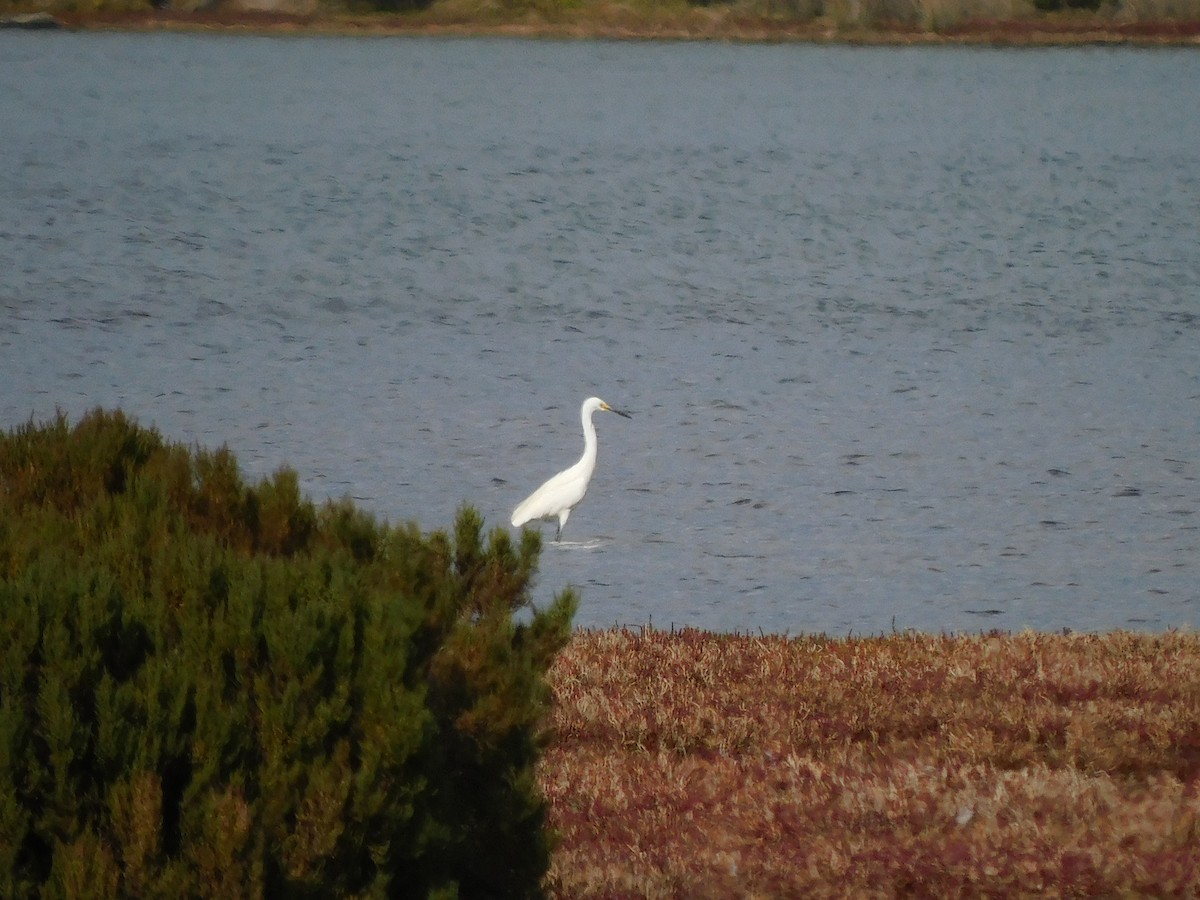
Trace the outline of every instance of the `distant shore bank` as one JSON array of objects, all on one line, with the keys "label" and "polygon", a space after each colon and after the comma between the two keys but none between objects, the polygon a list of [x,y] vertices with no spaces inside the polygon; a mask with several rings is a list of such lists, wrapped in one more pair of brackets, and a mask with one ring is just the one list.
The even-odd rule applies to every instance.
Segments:
[{"label": "distant shore bank", "polygon": [[509,37],[518,38],[640,40],[709,40],[898,46],[921,45],[968,45],[1002,47],[1027,47],[1110,45],[1200,47],[1200,21],[1121,22],[1100,16],[1063,15],[1032,19],[968,21],[939,31],[913,28],[845,28],[820,20],[797,21],[749,16],[707,5],[660,17],[587,14],[573,17],[569,12],[550,18],[535,13],[503,19],[473,20],[437,12],[354,14],[317,13],[312,15],[224,10],[186,12],[171,10],[64,12],[51,14],[56,25],[73,30],[168,31],[205,31],[352,36]]}]

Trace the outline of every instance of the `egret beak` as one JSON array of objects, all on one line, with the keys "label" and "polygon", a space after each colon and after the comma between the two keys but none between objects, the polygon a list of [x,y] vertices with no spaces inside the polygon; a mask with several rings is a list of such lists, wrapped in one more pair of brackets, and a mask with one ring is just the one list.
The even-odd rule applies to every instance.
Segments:
[{"label": "egret beak", "polygon": [[611,407],[606,405],[605,408],[608,411],[613,412],[618,415],[626,418],[630,418],[632,417],[630,413],[620,410]]}]

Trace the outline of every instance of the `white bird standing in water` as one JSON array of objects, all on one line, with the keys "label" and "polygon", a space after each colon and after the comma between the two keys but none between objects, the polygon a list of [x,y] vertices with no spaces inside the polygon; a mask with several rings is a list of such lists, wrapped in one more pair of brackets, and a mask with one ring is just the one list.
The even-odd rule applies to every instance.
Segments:
[{"label": "white bird standing in water", "polygon": [[597,411],[607,411],[631,419],[630,413],[614,409],[598,397],[591,397],[582,404],[581,415],[585,441],[584,454],[576,464],[552,477],[535,491],[514,510],[511,520],[512,526],[517,527],[533,520],[557,520],[556,543],[560,539],[562,530],[571,512],[584,498],[597,462],[597,434],[591,417]]}]

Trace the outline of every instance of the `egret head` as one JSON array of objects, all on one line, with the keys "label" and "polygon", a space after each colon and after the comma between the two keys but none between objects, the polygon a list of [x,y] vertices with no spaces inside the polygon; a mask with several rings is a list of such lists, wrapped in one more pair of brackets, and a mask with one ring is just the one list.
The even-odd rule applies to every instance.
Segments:
[{"label": "egret head", "polygon": [[613,408],[599,398],[591,398],[586,404],[596,410],[612,412],[626,418],[631,418],[631,414],[627,412]]}]

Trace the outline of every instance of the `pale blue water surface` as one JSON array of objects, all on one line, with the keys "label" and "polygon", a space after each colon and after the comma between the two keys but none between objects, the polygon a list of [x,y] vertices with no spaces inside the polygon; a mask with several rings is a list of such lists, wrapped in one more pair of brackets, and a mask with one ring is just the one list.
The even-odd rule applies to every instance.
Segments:
[{"label": "pale blue water surface", "polygon": [[636,417],[600,416],[600,468],[560,547],[546,545],[538,599],[570,582],[583,588],[579,625],[646,624],[773,632],[1195,627],[1200,621],[1200,116],[1193,115],[1200,54],[1184,50],[953,50],[582,42],[0,33],[0,426],[117,405],[176,440],[232,447],[252,478],[290,464],[314,499],[348,495],[383,518],[445,528],[465,501],[498,527],[527,492],[582,452],[577,406],[593,392]]}]

